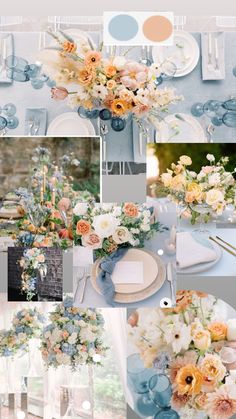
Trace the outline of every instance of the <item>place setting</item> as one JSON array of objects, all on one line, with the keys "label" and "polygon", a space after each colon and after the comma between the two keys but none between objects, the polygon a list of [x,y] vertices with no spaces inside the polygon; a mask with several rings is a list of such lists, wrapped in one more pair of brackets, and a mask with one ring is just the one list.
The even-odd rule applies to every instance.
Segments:
[{"label": "place setting", "polygon": [[166,298],[168,304],[174,304],[175,298],[175,249],[173,244],[168,254],[168,246],[163,258],[164,252],[161,247],[163,242],[174,240],[174,230],[170,233],[167,226],[163,225],[155,215],[155,210],[149,205],[139,205],[131,203],[124,203],[120,205],[114,204],[102,204],[98,205],[78,204],[74,209],[74,226],[75,230],[73,255],[74,277],[74,300],[76,305],[93,303],[108,306],[115,306],[131,304],[148,304],[151,297],[158,304]]}]

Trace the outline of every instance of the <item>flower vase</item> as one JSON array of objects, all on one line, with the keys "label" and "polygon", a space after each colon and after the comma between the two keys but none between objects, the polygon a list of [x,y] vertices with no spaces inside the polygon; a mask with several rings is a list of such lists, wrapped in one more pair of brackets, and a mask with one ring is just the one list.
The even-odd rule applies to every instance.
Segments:
[{"label": "flower vase", "polygon": [[28,368],[27,377],[38,377],[39,375],[37,371],[36,366],[38,364],[38,360],[36,358],[36,351],[38,347],[39,341],[38,343],[38,339],[33,338],[29,340],[28,347]]}]

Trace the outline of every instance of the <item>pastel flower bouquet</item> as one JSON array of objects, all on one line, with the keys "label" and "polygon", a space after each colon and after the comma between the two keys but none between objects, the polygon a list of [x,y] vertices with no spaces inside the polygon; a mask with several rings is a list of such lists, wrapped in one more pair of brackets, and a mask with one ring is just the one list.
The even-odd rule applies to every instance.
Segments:
[{"label": "pastel flower bouquet", "polygon": [[102,257],[110,254],[121,247],[144,247],[144,242],[152,237],[155,232],[167,229],[156,221],[151,208],[146,205],[137,205],[133,203],[125,203],[121,205],[111,204],[98,204],[91,201],[87,203],[79,203],[73,208],[74,218],[73,228],[74,234],[74,245],[81,245],[94,250],[97,257]]},{"label": "pastel flower bouquet", "polygon": [[24,348],[24,342],[18,339],[15,333],[12,329],[8,330],[3,329],[5,330],[0,330],[0,357],[13,357],[19,350]]},{"label": "pastel flower bouquet", "polygon": [[222,318],[223,307],[221,306],[222,302],[218,301],[213,297],[192,291],[183,291],[177,293],[177,308],[163,309],[145,309],[139,310],[130,318],[128,328],[129,339],[135,346],[143,361],[146,368],[156,368],[160,373],[160,370],[168,376],[172,387],[171,407],[176,410],[181,418],[196,418],[200,412],[202,417],[210,417],[211,419],[228,418],[232,417],[236,412],[236,319],[226,320]]},{"label": "pastel flower bouquet", "polygon": [[[170,105],[182,100],[182,96],[177,96],[172,88],[159,88],[161,77],[161,65],[154,63],[148,66],[126,58],[128,51],[121,56],[117,56],[115,50],[111,57],[104,58],[102,54],[102,44],[99,50],[95,50],[90,41],[78,45],[68,34],[62,31],[55,33],[48,31],[57,45],[46,48],[50,53],[49,57],[44,51],[42,60],[44,64],[44,71],[57,85],[51,88],[52,96],[55,100],[63,100],[68,98],[72,107],[79,107],[78,111],[81,117],[95,118],[99,117],[103,120],[111,120],[111,127],[118,132],[125,128],[125,118],[130,114],[140,122],[142,118],[163,119]],[[56,56],[51,52],[56,50]],[[67,89],[71,86],[71,92]]]},{"label": "pastel flower bouquet", "polygon": [[46,276],[47,272],[47,266],[45,261],[45,257],[44,250],[39,248],[32,248],[24,250],[23,255],[20,260],[19,264],[22,269],[21,278],[21,291],[26,294],[27,301],[30,301],[37,293],[37,282],[40,276],[41,280]]},{"label": "pastel flower bouquet", "polygon": [[101,360],[108,348],[104,346],[102,338],[104,331],[104,320],[100,312],[95,309],[84,309],[73,306],[73,298],[67,296],[62,303],[57,304],[55,310],[50,313],[50,317],[51,323],[46,326],[43,331],[43,337],[41,343],[41,351],[43,359],[47,367],[52,367],[57,368],[62,365],[70,366],[72,370],[76,370],[77,366],[82,365],[86,365],[101,364]]},{"label": "pastel flower bouquet", "polygon": [[232,172],[227,171],[226,166],[229,160],[229,157],[223,157],[216,163],[214,155],[208,154],[206,157],[209,163],[201,168],[200,172],[191,171],[188,167],[192,165],[192,161],[190,157],[184,155],[180,157],[177,164],[172,163],[171,168],[160,176],[166,191],[174,201],[186,207],[187,212],[191,214],[191,221],[193,225],[198,220],[204,206],[204,221],[207,222],[211,216],[221,216],[228,203],[236,206],[236,184],[234,176],[236,169]]}]

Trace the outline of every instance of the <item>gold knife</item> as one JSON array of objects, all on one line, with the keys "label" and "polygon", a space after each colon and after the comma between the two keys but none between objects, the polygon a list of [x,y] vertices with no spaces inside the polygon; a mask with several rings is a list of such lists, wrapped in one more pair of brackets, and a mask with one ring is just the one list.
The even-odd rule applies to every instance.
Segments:
[{"label": "gold knife", "polygon": [[227,242],[221,238],[217,236],[216,237],[216,238],[224,243],[234,250],[236,250],[236,247]]},{"label": "gold knife", "polygon": [[236,257],[236,253],[232,251],[222,244],[218,242],[215,238],[211,237],[208,238],[213,241],[229,253]]}]

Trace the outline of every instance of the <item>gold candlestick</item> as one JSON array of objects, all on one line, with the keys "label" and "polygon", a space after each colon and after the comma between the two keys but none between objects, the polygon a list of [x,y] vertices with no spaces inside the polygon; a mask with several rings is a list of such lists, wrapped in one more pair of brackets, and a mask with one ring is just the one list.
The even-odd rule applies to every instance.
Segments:
[{"label": "gold candlestick", "polygon": [[41,187],[40,192],[40,203],[42,204],[44,201],[44,192],[43,187]]},{"label": "gold candlestick", "polygon": [[51,200],[52,206],[55,206],[55,202],[56,192],[54,188],[52,189]]},{"label": "gold candlestick", "polygon": [[46,167],[44,164],[43,169],[43,191],[45,194],[46,188]]}]

